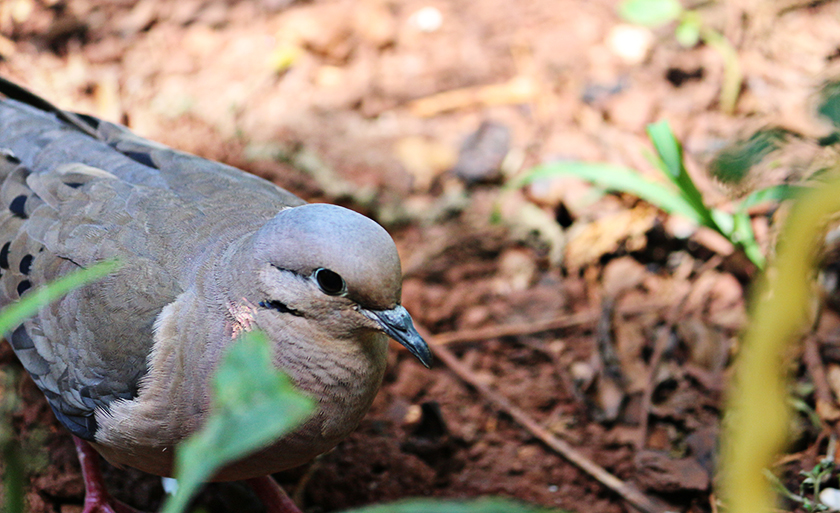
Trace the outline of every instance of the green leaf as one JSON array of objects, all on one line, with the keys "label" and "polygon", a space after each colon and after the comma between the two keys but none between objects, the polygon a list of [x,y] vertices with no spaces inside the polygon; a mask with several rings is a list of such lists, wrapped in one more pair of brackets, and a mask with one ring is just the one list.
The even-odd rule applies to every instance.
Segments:
[{"label": "green leaf", "polygon": [[786,200],[795,198],[804,191],[809,189],[808,187],[796,185],[783,184],[779,184],[755,191],[742,200],[737,207],[741,211],[745,211],[755,206],[765,202],[781,202]]},{"label": "green leaf", "polygon": [[750,170],[779,148],[787,139],[789,132],[782,129],[767,129],[758,131],[746,140],[740,140],[728,145],[717,154],[710,165],[710,173],[719,180],[725,183],[732,184],[740,183],[748,174]]},{"label": "green leaf", "polygon": [[819,101],[817,110],[820,115],[826,118],[836,127],[840,127],[840,82],[832,81],[823,85],[819,93]]},{"label": "green leaf", "polygon": [[715,222],[710,208],[705,205],[703,198],[684,166],[682,148],[666,121],[661,121],[647,126],[647,133],[653,144],[659,159],[657,163],[660,169],[678,188],[682,197],[693,209],[701,225],[721,231]]},{"label": "green leaf", "polygon": [[251,332],[243,335],[228,348],[213,378],[213,397],[210,415],[202,429],[179,446],[176,453],[176,478],[179,484],[177,492],[164,506],[163,513],[176,513],[182,511],[200,486],[226,464],[239,459],[264,447],[301,424],[315,410],[315,402],[295,389],[288,376],[276,369],[273,363],[268,339],[261,332]]},{"label": "green leaf", "polygon": [[724,69],[723,82],[721,86],[720,97],[720,108],[723,113],[731,115],[734,113],[738,98],[741,91],[743,80],[743,74],[740,59],[738,52],[727,38],[718,32],[705,26],[701,31],[701,37],[704,43],[715,50],[723,59],[724,63]]},{"label": "green leaf", "polygon": [[678,185],[677,179],[684,172],[682,157],[682,147],[671,129],[667,121],[660,121],[648,125],[646,129],[649,137],[651,140],[664,167],[662,167],[663,172],[673,181]]},{"label": "green leaf", "polygon": [[736,227],[736,221],[733,215],[720,209],[711,209],[710,213],[716,227],[719,232],[730,240],[730,242],[736,242],[732,239],[732,235]]},{"label": "green leaf", "polygon": [[632,23],[650,27],[657,27],[676,20],[683,13],[683,8],[678,0],[625,0],[619,6],[618,11],[620,16],[625,20]]},{"label": "green leaf", "polygon": [[599,187],[609,190],[632,194],[656,206],[669,214],[679,214],[699,224],[701,220],[692,206],[673,188],[647,180],[634,170],[603,163],[588,163],[571,161],[553,163],[535,167],[523,177],[513,183],[513,187],[520,187],[538,180],[564,176],[576,177],[587,181]]},{"label": "green leaf", "polygon": [[699,17],[695,16],[686,16],[678,25],[675,31],[675,37],[679,44],[686,48],[692,48],[698,44],[701,34],[701,23]]},{"label": "green leaf", "polygon": [[701,194],[685,168],[681,145],[665,121],[648,125],[647,130],[656,151],[654,163],[677,189],[647,180],[634,170],[602,163],[560,162],[538,166],[510,184],[511,187],[520,187],[538,180],[564,176],[571,176],[585,180],[601,188],[635,195],[669,214],[679,214],[699,225],[715,230],[741,249],[756,266],[763,268],[765,259],[755,239],[749,217],[743,210],[749,206],[760,202],[794,195],[794,186],[777,186],[756,192],[747,198],[736,215],[707,206]]},{"label": "green leaf", "polygon": [[765,257],[755,238],[755,234],[752,228],[751,220],[749,216],[746,212],[742,211],[733,215],[734,225],[732,232],[729,237],[731,241],[741,248],[750,261],[760,269],[764,268],[766,261]]},{"label": "green leaf", "polygon": [[27,292],[20,300],[4,309],[0,315],[0,333],[6,334],[11,330],[36,313],[39,309],[61,297],[74,289],[101,278],[111,273],[120,267],[119,261],[113,260],[99,263],[84,269],[73,272],[49,284]]},{"label": "green leaf", "polygon": [[422,498],[424,499],[410,499],[389,504],[370,506],[343,512],[346,513],[560,513],[559,510],[554,510],[526,505],[518,502],[499,498],[485,498],[469,501],[434,499]]}]

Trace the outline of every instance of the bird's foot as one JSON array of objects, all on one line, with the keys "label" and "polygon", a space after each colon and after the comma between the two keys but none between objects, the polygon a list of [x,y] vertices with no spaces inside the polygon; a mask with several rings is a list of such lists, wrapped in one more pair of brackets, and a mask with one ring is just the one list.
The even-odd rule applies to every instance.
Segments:
[{"label": "bird's foot", "polygon": [[73,437],[81,467],[85,486],[86,494],[82,513],[143,513],[113,498],[107,491],[98,462],[98,453],[86,442],[74,436]]},{"label": "bird's foot", "polygon": [[111,497],[106,498],[98,497],[94,498],[89,495],[85,499],[84,507],[82,513],[143,513]]},{"label": "bird's foot", "polygon": [[257,478],[248,479],[247,482],[258,496],[265,506],[268,513],[303,513],[270,475]]}]

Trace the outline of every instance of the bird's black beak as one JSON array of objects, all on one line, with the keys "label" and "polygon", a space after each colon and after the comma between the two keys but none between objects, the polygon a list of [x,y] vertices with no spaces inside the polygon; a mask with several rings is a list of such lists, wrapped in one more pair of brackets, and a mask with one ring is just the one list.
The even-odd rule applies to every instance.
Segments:
[{"label": "bird's black beak", "polygon": [[406,348],[412,354],[419,359],[424,366],[429,368],[432,362],[432,354],[427,344],[419,334],[414,326],[410,315],[406,309],[398,304],[395,308],[388,310],[362,310],[363,313],[378,323],[384,332]]}]

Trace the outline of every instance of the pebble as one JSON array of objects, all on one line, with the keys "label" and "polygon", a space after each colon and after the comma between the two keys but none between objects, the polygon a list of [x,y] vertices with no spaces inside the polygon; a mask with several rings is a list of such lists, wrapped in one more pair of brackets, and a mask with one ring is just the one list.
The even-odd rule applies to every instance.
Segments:
[{"label": "pebble", "polygon": [[430,33],[435,32],[441,28],[443,20],[443,16],[439,9],[431,6],[427,6],[420,9],[411,15],[409,19],[409,23],[418,29],[423,32]]},{"label": "pebble", "polygon": [[635,65],[640,64],[647,58],[654,40],[652,32],[648,28],[624,24],[614,26],[607,36],[607,44],[611,52],[627,64]]}]

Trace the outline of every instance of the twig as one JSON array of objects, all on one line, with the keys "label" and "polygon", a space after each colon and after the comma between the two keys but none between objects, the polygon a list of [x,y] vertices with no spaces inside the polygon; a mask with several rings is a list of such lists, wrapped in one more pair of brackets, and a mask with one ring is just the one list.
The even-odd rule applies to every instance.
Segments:
[{"label": "twig", "polygon": [[820,354],[816,337],[812,335],[805,336],[804,345],[803,360],[810,375],[814,386],[814,392],[816,400],[816,409],[820,417],[824,421],[832,421],[837,420],[837,410],[831,389],[827,379],[825,369]]},{"label": "twig", "polygon": [[641,418],[635,446],[637,451],[644,450],[647,436],[653,394],[656,388],[656,375],[663,355],[670,341],[673,331],[673,324],[669,324],[663,327],[655,342],[654,349],[650,360],[648,381],[646,385],[642,399],[641,410]]},{"label": "twig", "polygon": [[525,412],[513,404],[505,397],[483,382],[471,371],[447,348],[440,344],[434,343],[435,338],[421,326],[417,326],[418,330],[428,340],[433,342],[431,346],[435,356],[460,378],[474,388],[488,400],[511,417],[519,424],[566,459],[616,493],[636,508],[645,513],[664,513],[671,510],[665,504],[644,494],[636,488],[613,475],[586,457],[566,442],[560,439],[541,426]]},{"label": "twig", "polygon": [[459,342],[472,342],[510,336],[518,336],[571,327],[595,322],[599,316],[599,312],[591,310],[573,314],[564,315],[543,321],[534,321],[505,325],[496,325],[485,328],[461,330],[439,334],[434,337],[433,345],[444,345]]},{"label": "twig", "polygon": [[[528,335],[548,331],[595,323],[602,315],[600,309],[593,309],[577,313],[561,315],[544,321],[532,321],[503,325],[497,325],[484,328],[459,330],[437,334],[431,342],[436,345],[444,345],[458,343],[474,342],[503,337]],[[665,303],[659,302],[646,302],[625,306],[617,310],[617,314],[628,315],[642,313],[657,309],[671,307],[674,303]]]},{"label": "twig", "polygon": [[445,91],[412,101],[408,104],[408,108],[412,115],[425,118],[434,116],[444,112],[477,106],[507,105],[529,103],[535,100],[539,91],[539,85],[536,80],[529,76],[519,75],[506,82],[451,90]]}]

